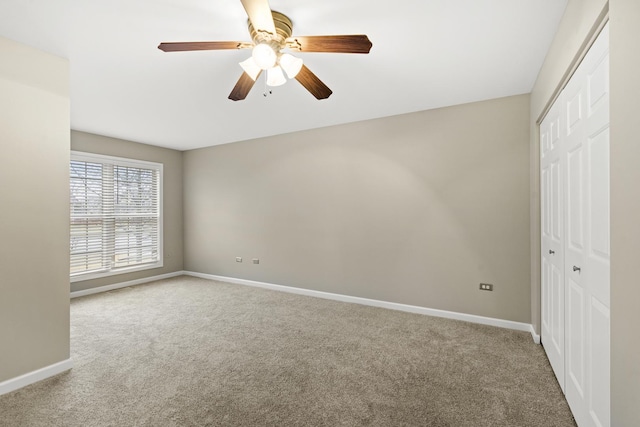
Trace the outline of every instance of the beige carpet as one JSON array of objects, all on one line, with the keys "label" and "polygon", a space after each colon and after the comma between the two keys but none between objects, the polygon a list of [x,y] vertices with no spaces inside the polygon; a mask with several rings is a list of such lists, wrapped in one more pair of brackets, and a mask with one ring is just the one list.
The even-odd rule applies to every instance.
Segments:
[{"label": "beige carpet", "polygon": [[528,333],[210,281],[186,276],[72,300],[71,309],[73,370],[69,372],[0,397],[0,425],[5,426],[456,426],[575,426],[574,421],[543,352]]}]

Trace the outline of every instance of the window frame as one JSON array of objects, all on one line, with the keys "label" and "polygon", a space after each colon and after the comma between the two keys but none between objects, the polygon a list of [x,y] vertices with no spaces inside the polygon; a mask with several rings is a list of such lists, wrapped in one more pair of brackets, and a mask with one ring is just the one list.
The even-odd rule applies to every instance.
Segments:
[{"label": "window frame", "polygon": [[[126,167],[152,169],[158,171],[158,251],[158,262],[139,265],[115,268],[111,267],[110,269],[101,271],[74,273],[69,272],[71,283],[118,275],[128,273],[160,268],[164,267],[164,234],[163,225],[164,221],[163,204],[163,164],[155,162],[84,152],[71,150],[70,155],[69,164],[70,166],[72,161],[89,162]],[[69,191],[71,191],[71,178],[69,174]],[[69,244],[71,244],[71,228],[69,233]],[[71,210],[69,213],[69,220],[71,224]]]}]

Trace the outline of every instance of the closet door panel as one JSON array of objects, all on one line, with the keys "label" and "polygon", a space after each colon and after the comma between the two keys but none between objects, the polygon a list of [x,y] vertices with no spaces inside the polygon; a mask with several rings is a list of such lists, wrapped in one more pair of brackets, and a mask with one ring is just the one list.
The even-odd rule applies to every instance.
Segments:
[{"label": "closet door panel", "polygon": [[[564,302],[564,284],[563,275],[561,269],[552,264],[550,270],[550,288],[549,292],[550,296],[551,318],[550,333],[551,331],[551,338],[555,352],[564,358],[565,341],[564,340],[565,331],[564,324],[565,317]],[[562,363],[564,366],[564,359]],[[564,378],[562,382],[564,385]]]},{"label": "closet door panel", "polygon": [[567,389],[576,391],[581,400],[584,398],[585,385],[585,375],[586,359],[584,342],[585,340],[585,329],[586,323],[584,293],[583,287],[572,278],[568,278],[567,307],[567,350],[566,371],[568,379]]},{"label": "closet door panel", "polygon": [[590,336],[588,374],[589,382],[589,399],[588,406],[591,425],[598,426],[608,426],[610,422],[610,347],[609,339],[610,321],[610,311],[608,307],[604,305],[596,298],[591,298],[590,304],[589,323]]},{"label": "closet door panel", "polygon": [[[580,99],[580,108],[567,105],[567,115],[577,114],[581,117],[572,128],[572,133],[567,136],[568,187],[567,191],[573,195],[580,194],[580,200],[567,197],[567,265],[565,270],[571,289],[567,297],[567,310],[573,312],[566,333],[572,354],[567,361],[567,372],[571,379],[566,388],[567,399],[579,426],[610,426],[610,333],[609,290],[610,286],[609,145],[609,86],[608,27],[605,27],[579,67],[567,89],[576,94],[571,99]],[[577,314],[577,304],[582,304],[582,314]],[[573,322],[583,321],[581,329]],[[579,372],[585,373],[581,382]],[[578,239],[577,228],[582,230]],[[581,207],[582,212],[573,211]]]},{"label": "closet door panel", "polygon": [[572,147],[567,156],[567,222],[566,220],[568,250],[572,250],[577,252],[571,261],[581,264],[580,260],[584,246],[584,229],[583,206],[583,147],[580,142],[576,146]]},{"label": "closet door panel", "polygon": [[610,242],[609,191],[610,187],[609,180],[609,131],[608,127],[591,137],[588,144],[589,170],[587,186],[589,187],[587,205],[587,212],[589,217],[587,234],[588,238],[586,267],[589,272],[589,285],[590,293],[604,305],[609,307],[610,293]]},{"label": "closet door panel", "polygon": [[564,112],[567,122],[567,133],[564,139],[565,147],[564,159],[566,163],[565,213],[565,263],[564,267],[566,288],[565,298],[566,320],[565,326],[566,348],[566,378],[565,395],[579,426],[586,426],[588,418],[587,413],[588,382],[586,378],[588,360],[586,342],[589,332],[587,331],[588,283],[585,279],[586,273],[584,266],[586,257],[587,233],[586,193],[588,185],[585,181],[588,172],[587,165],[586,134],[587,88],[585,70],[581,64],[564,90]]},{"label": "closet door panel", "polygon": [[[563,184],[561,167],[559,158],[555,158],[550,166],[550,189],[549,189],[551,200],[550,199],[551,207],[550,213],[551,221],[550,238],[556,248],[560,251],[562,250],[563,242],[563,195]],[[559,259],[561,257],[555,257],[555,259]]]},{"label": "closet door panel", "polygon": [[565,365],[565,301],[564,274],[563,269],[564,259],[563,242],[564,238],[563,181],[562,165],[560,157],[561,149],[561,137],[564,132],[561,128],[561,106],[558,102],[551,109],[541,126],[541,225],[542,229],[541,244],[541,293],[542,309],[541,318],[542,322],[541,339],[551,365],[561,387],[564,391]]},{"label": "closet door panel", "polygon": [[571,91],[567,92],[566,110],[567,132],[567,136],[572,135],[579,127],[582,121],[583,117],[582,112],[583,108],[582,101],[582,94],[580,91],[581,87],[576,87],[577,91],[572,93]]},{"label": "closet door panel", "polygon": [[585,278],[588,291],[587,307],[588,323],[586,346],[587,352],[587,375],[588,381],[587,399],[589,426],[610,426],[610,420],[610,190],[609,149],[610,145],[609,126],[609,53],[607,38],[608,26],[603,32],[589,52],[589,58],[585,58],[588,118],[585,122],[587,166],[586,212],[587,218],[586,241]]}]

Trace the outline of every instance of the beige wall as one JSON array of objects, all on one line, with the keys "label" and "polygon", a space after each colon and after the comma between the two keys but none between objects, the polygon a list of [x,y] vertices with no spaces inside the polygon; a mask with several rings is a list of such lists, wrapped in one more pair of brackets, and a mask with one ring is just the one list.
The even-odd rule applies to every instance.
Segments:
[{"label": "beige wall", "polygon": [[[185,270],[247,279],[524,322],[530,322],[529,265],[528,134],[529,96],[518,96],[206,148],[184,153],[185,243]],[[479,282],[494,283],[495,292],[480,292]],[[252,257],[260,258],[260,265],[251,264]],[[243,256],[244,263],[235,263],[235,256]]]},{"label": "beige wall", "polygon": [[640,254],[640,228],[637,223],[640,215],[640,156],[638,108],[640,96],[640,80],[637,73],[640,68],[640,50],[637,45],[640,38],[640,2],[632,0],[570,0],[560,27],[531,95],[531,107],[532,193],[532,274],[532,300],[532,317],[538,331],[540,318],[539,249],[539,205],[537,164],[538,138],[536,121],[582,49],[588,41],[601,16],[608,11],[610,19],[611,139],[611,250],[612,254],[611,275],[611,426],[637,426],[640,419],[640,366],[637,359],[640,352],[640,335],[638,331],[640,312],[637,307],[640,295],[637,267]]},{"label": "beige wall", "polygon": [[70,290],[75,291],[169,273],[183,270],[183,216],[182,181],[183,177],[182,164],[182,152],[170,149],[137,143],[129,141],[76,131],[71,131],[71,150],[156,162],[163,164],[163,231],[164,263],[163,267],[90,280],[73,282]]},{"label": "beige wall", "polygon": [[59,202],[69,198],[68,166],[69,160],[69,63],[65,60],[0,37],[0,331],[0,382],[65,360],[70,357],[68,268],[69,262],[69,204]]},{"label": "beige wall", "polygon": [[611,276],[611,322],[612,340],[611,354],[612,376],[612,426],[636,426],[640,424],[640,313],[638,306],[640,300],[640,277],[638,270],[640,255],[640,88],[640,3],[636,0],[611,0],[610,5],[611,28],[610,32],[611,46],[610,60],[611,72],[611,246],[612,255]]}]

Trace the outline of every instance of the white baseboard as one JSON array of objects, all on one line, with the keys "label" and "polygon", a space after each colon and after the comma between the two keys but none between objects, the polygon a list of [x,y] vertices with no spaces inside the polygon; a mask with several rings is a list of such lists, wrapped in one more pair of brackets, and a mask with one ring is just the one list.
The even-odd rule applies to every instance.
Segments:
[{"label": "white baseboard", "polygon": [[70,293],[70,298],[75,298],[79,297],[108,291],[122,288],[141,284],[163,279],[180,276],[186,273],[182,271],[178,271],[161,275],[153,276],[119,283],[87,289],[86,290],[74,291]]},{"label": "white baseboard", "polygon": [[358,297],[320,291],[293,287],[216,275],[187,271],[178,271],[170,273],[144,278],[78,291],[71,292],[70,297],[74,298],[122,288],[178,276],[185,275],[207,279],[267,289],[333,300],[377,307],[413,313],[459,320],[521,331],[530,332],[535,343],[540,345],[540,336],[536,334],[533,325],[525,323],[455,312],[397,303]]},{"label": "white baseboard", "polygon": [[26,386],[37,382],[56,375],[65,371],[72,369],[73,363],[71,359],[66,359],[66,360],[50,365],[5,381],[0,383],[0,395],[6,394]]},{"label": "white baseboard", "polygon": [[530,332],[534,341],[536,344],[540,344],[541,342],[541,338],[539,334],[537,334],[533,325],[530,325]]},{"label": "white baseboard", "polygon": [[333,300],[377,307],[451,319],[459,320],[521,331],[530,332],[535,343],[540,344],[540,336],[536,335],[533,327],[531,324],[461,313],[429,308],[371,299],[306,289],[292,287],[268,283],[188,271],[183,271],[185,275],[207,279],[267,289]]}]

